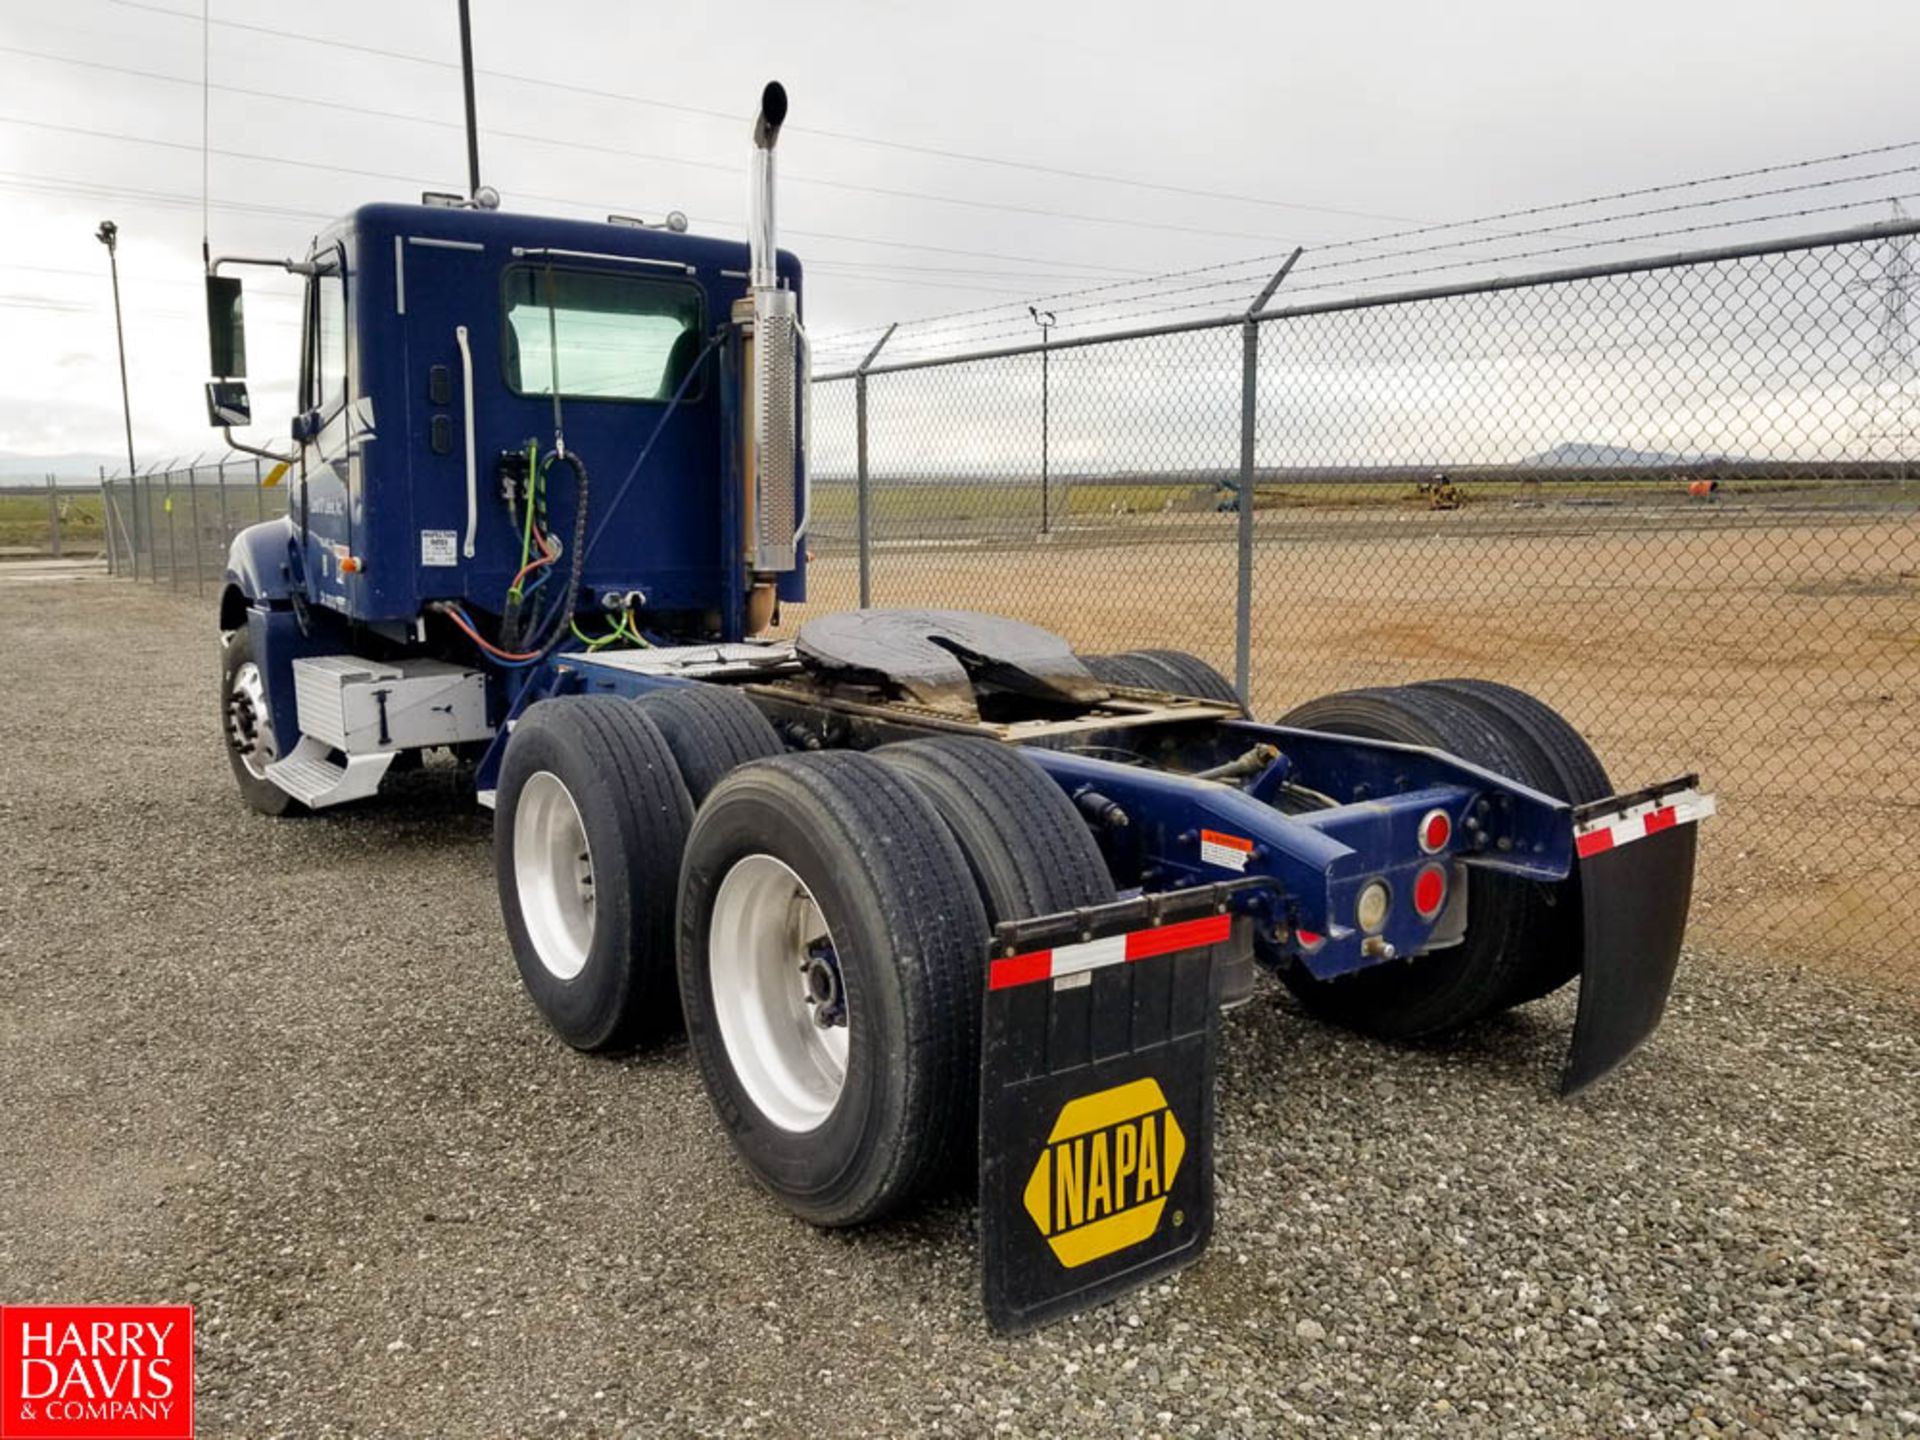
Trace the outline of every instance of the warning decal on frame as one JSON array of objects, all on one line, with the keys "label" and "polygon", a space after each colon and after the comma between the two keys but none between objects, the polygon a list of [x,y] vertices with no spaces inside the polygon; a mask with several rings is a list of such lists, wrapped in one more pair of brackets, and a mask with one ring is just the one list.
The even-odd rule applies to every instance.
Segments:
[{"label": "warning decal on frame", "polygon": [[1204,828],[1200,833],[1201,858],[1206,863],[1239,872],[1245,872],[1254,844],[1248,839]]},{"label": "warning decal on frame", "polygon": [[450,530],[422,530],[421,535],[421,566],[451,567],[457,564],[457,532]]}]

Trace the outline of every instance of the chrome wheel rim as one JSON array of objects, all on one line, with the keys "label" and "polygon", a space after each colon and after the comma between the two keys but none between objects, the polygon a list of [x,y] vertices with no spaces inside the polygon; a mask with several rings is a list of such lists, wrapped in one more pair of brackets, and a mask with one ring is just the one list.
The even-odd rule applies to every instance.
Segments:
[{"label": "chrome wheel rim", "polygon": [[828,1120],[845,1086],[850,1046],[850,1016],[832,936],[810,889],[790,867],[772,856],[756,853],[733,864],[716,891],[709,934],[708,961],[718,1030],[734,1073],[753,1104],[777,1127],[796,1134],[815,1130]]},{"label": "chrome wheel rim", "polygon": [[515,885],[522,919],[540,964],[558,980],[571,981],[584,969],[593,940],[595,913],[594,873],[591,851],[576,803],[566,786],[552,772],[540,771],[523,785],[515,812],[513,837]]},{"label": "chrome wheel rim", "polygon": [[267,767],[279,758],[262,675],[257,664],[249,660],[238,666],[230,684],[227,700],[226,726],[228,742],[250,776],[263,780]]}]

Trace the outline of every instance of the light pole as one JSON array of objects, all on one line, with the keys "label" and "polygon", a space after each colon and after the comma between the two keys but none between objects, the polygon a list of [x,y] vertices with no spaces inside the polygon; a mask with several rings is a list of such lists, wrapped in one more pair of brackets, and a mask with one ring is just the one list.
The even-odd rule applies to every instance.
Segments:
[{"label": "light pole", "polygon": [[[108,249],[113,296],[119,368],[123,403],[123,414],[130,490],[136,481],[137,470],[131,429],[130,394],[128,385],[123,323],[117,273],[117,225],[112,220],[102,220],[94,237]],[[137,504],[134,508],[136,533],[133,538],[137,569],[137,557],[139,545]]]},{"label": "light pole", "polygon": [[1057,320],[1054,312],[1041,310],[1029,304],[1029,314],[1040,329],[1042,340],[1042,535],[1050,534],[1050,409],[1049,332]]}]

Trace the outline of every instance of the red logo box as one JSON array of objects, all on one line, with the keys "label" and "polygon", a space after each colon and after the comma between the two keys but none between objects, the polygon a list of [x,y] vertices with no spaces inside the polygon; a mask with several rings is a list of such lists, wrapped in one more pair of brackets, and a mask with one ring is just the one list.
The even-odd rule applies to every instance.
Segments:
[{"label": "red logo box", "polygon": [[0,1440],[191,1440],[194,1433],[193,1308],[185,1305],[0,1305]]}]

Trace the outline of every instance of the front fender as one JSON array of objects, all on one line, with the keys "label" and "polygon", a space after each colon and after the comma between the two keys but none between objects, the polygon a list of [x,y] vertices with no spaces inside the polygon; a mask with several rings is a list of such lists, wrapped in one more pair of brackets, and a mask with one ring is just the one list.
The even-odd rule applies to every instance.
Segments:
[{"label": "front fender", "polygon": [[290,517],[283,517],[247,527],[235,536],[230,546],[225,572],[225,584],[229,589],[238,590],[250,604],[286,600],[304,589],[300,568],[296,529]]}]

